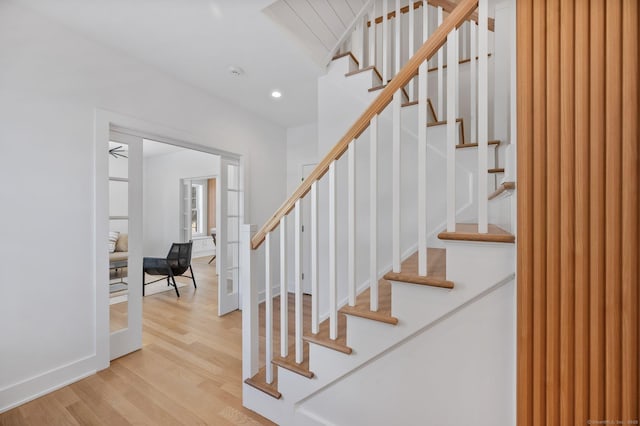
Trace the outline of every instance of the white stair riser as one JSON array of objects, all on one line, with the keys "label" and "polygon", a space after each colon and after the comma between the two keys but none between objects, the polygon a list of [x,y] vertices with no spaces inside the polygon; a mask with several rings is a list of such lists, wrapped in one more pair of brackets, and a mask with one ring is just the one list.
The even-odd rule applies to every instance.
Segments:
[{"label": "white stair riser", "polygon": [[343,76],[348,73],[354,71],[358,69],[357,65],[351,56],[347,55],[335,60],[330,63],[328,67],[327,74],[335,75],[337,76],[341,75]]},{"label": "white stair riser", "polygon": [[456,290],[461,286],[482,283],[495,283],[514,272],[515,258],[515,243],[497,243],[454,241],[445,241],[446,253],[447,279],[454,282]]}]

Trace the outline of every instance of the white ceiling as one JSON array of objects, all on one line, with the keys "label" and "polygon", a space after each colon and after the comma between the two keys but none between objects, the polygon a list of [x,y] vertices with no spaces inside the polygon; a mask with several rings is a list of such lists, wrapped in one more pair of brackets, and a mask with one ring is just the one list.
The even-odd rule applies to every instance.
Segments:
[{"label": "white ceiling", "polygon": [[[294,41],[261,11],[274,0],[19,0],[34,10],[102,43],[125,52],[183,81],[259,114],[275,122],[288,127],[316,121],[317,77],[324,72]],[[231,65],[241,67],[245,73],[240,77],[233,77],[228,70]],[[282,91],[283,97],[275,101],[269,94],[274,90]]]}]

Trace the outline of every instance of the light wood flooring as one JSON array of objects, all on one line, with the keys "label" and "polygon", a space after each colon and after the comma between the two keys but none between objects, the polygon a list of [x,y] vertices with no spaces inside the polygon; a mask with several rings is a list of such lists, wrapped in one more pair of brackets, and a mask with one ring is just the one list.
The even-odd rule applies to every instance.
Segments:
[{"label": "light wood flooring", "polygon": [[108,369],[0,415],[0,425],[152,425],[270,425],[270,421],[242,407],[241,350],[241,312],[237,311],[222,317],[217,317],[217,283],[214,265],[207,265],[208,258],[194,259],[193,266],[198,286],[196,291],[191,284],[180,289],[181,298],[177,299],[174,290],[144,297],[143,349],[113,361]]}]

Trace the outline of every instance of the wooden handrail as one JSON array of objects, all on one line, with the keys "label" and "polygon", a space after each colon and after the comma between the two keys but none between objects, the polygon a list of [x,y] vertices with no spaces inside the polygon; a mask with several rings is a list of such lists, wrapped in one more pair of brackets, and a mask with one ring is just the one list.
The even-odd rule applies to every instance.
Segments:
[{"label": "wooden handrail", "polygon": [[367,129],[372,118],[383,111],[391,101],[395,92],[403,88],[416,73],[420,64],[429,59],[443,46],[449,33],[460,26],[476,8],[479,0],[463,0],[450,14],[380,93],[380,94],[357,120],[340,140],[305,179],[294,192],[267,221],[251,240],[252,249],[257,249],[263,242],[267,233],[275,229],[279,224],[280,219],[293,209],[297,200],[305,196],[310,190],[313,183],[321,178],[328,171],[330,163],[340,158],[347,149],[349,144]]},{"label": "wooden handrail", "polygon": [[[458,5],[450,0],[428,0],[428,4],[435,7],[442,7],[443,11],[449,13]],[[492,18],[488,18],[488,29],[493,32],[495,27],[495,20]],[[468,19],[477,23],[478,19],[477,12],[470,14]],[[423,6],[423,1],[420,0],[413,3],[414,10]],[[396,16],[396,11],[394,10],[387,13],[387,20],[390,20]],[[409,12],[409,5],[400,8],[401,13],[405,14]],[[374,20],[377,25],[383,22],[383,16],[379,16]],[[371,27],[371,21],[367,21],[367,26]]]}]

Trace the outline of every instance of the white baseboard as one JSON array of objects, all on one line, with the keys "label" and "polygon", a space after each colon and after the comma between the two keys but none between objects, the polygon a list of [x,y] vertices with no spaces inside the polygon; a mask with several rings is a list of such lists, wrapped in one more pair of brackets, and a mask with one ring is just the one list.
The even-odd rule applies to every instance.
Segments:
[{"label": "white baseboard", "polygon": [[56,368],[22,381],[0,389],[0,413],[4,412],[49,393],[96,373],[96,356],[92,355],[63,366]]}]

